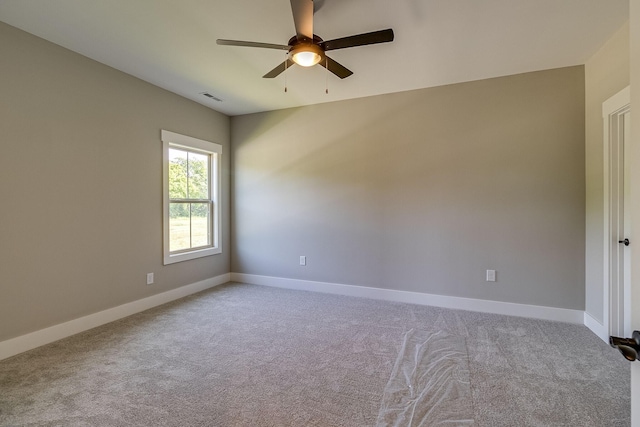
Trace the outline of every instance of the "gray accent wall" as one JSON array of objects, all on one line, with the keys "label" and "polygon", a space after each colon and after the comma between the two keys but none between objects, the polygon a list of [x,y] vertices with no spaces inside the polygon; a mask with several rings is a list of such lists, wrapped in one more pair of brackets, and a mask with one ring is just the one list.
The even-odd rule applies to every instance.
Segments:
[{"label": "gray accent wall", "polygon": [[[229,198],[230,121],[227,116],[0,22],[0,341],[229,272],[230,259]],[[222,189],[222,220],[223,254],[167,266],[162,266],[162,157],[161,128],[223,144]],[[155,285],[146,286],[147,272],[155,272]]]},{"label": "gray accent wall", "polygon": [[586,219],[585,286],[586,298],[585,311],[598,321],[603,322],[603,276],[604,236],[603,231],[604,221],[603,164],[603,130],[602,103],[630,84],[629,39],[629,24],[627,23],[612,36],[585,64],[585,103],[586,139],[585,145],[586,159]]},{"label": "gray accent wall", "polygon": [[[585,298],[585,86],[583,66],[572,67],[374,97],[236,117],[232,117],[232,272],[410,291],[583,310]],[[485,282],[486,269],[497,269],[496,283]],[[307,256],[307,266],[299,266],[300,255]],[[340,90],[337,82],[331,90]]]}]

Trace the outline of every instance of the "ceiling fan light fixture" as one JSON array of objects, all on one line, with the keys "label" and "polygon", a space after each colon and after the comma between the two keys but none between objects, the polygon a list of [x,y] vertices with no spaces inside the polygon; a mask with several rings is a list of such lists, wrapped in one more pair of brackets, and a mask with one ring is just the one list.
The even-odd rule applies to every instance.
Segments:
[{"label": "ceiling fan light fixture", "polygon": [[302,44],[293,47],[290,51],[291,58],[295,63],[301,66],[306,67],[310,67],[319,63],[322,59],[323,52],[321,48],[314,44]]}]

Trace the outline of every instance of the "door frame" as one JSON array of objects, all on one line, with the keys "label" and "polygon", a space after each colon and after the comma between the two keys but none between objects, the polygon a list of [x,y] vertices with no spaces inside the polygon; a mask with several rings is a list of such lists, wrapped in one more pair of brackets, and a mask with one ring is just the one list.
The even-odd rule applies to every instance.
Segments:
[{"label": "door frame", "polygon": [[[621,285],[619,280],[614,288],[613,281],[612,256],[616,255],[611,249],[613,245],[620,245],[611,240],[612,225],[611,210],[611,159],[612,145],[616,144],[623,151],[624,159],[623,169],[624,183],[624,191],[623,198],[629,199],[629,156],[624,154],[627,150],[627,141],[623,138],[625,122],[624,115],[630,112],[630,87],[628,86],[604,102],[602,107],[604,131],[603,146],[603,181],[604,203],[603,274],[603,319],[605,330],[608,335],[629,336],[631,327],[630,274],[630,250],[621,251],[624,261],[624,281]],[[630,235],[630,226],[629,203],[625,203],[624,208],[624,227],[626,237]],[[616,303],[618,296],[622,296],[622,307]]]}]

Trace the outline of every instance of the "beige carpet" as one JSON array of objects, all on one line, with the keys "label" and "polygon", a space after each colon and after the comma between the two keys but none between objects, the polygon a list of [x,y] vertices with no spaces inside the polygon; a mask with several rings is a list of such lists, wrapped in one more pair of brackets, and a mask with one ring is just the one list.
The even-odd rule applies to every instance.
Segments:
[{"label": "beige carpet", "polygon": [[467,426],[630,426],[629,362],[582,326],[313,293],[237,284],[229,284],[156,308],[0,362],[0,426]]}]

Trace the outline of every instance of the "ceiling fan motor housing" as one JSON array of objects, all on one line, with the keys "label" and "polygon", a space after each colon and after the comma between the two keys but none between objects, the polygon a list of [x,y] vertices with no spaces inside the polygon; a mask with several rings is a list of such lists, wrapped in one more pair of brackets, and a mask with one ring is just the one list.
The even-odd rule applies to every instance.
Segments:
[{"label": "ceiling fan motor housing", "polygon": [[[292,60],[299,65],[309,67],[318,64],[324,57],[324,50],[314,41],[308,39],[298,40],[294,36],[292,45],[290,42],[291,47],[289,51]],[[313,38],[316,39],[317,36]]]}]

